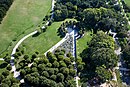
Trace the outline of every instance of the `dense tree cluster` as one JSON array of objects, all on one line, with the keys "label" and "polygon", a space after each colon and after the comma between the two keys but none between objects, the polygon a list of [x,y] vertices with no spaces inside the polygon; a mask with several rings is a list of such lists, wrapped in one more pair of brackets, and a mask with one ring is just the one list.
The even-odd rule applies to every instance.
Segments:
[{"label": "dense tree cluster", "polygon": [[81,20],[80,24],[83,28],[87,28],[86,27],[94,30],[95,33],[97,30],[109,31],[110,29],[115,31],[118,32],[124,31],[129,29],[125,28],[123,27],[125,26],[121,26],[127,24],[127,20],[123,18],[124,17],[120,14],[111,9],[107,9],[102,7],[100,8],[89,8],[84,10],[82,14],[84,14],[83,17],[79,15],[80,20]]},{"label": "dense tree cluster", "polygon": [[4,70],[2,74],[0,74],[0,87],[19,87],[19,81],[15,78],[11,76],[10,77],[10,72],[7,70],[5,70],[5,72]]},{"label": "dense tree cluster", "polygon": [[79,29],[81,29],[80,33],[81,31],[82,35],[84,30],[93,29],[95,34],[97,31],[98,30],[109,31],[110,29],[119,33],[123,34],[127,32],[128,28],[127,26],[128,22],[123,16],[125,16],[120,14],[121,12],[121,8],[119,4],[117,4],[117,2],[113,0],[82,0],[57,0],[57,2],[54,10],[54,19],[55,21],[59,21],[63,20],[67,18],[75,18],[80,23],[77,23]]},{"label": "dense tree cluster", "polygon": [[0,24],[3,18],[6,14],[6,13],[13,2],[13,0],[0,0]]},{"label": "dense tree cluster", "polygon": [[123,56],[124,61],[127,66],[125,67],[130,68],[130,46],[128,45],[127,44],[125,48],[124,48],[122,56]]},{"label": "dense tree cluster", "polygon": [[92,40],[90,41],[89,46],[87,49],[85,49],[81,55],[81,58],[82,56],[84,62],[86,63],[86,67],[85,67],[83,76],[85,75],[89,80],[95,78],[93,77],[98,78],[98,81],[101,82],[105,82],[106,80],[110,80],[112,77],[111,71],[117,64],[118,60],[117,56],[114,52],[114,48],[115,46],[113,38],[101,31],[100,31],[98,32],[97,33],[97,34],[93,36]]},{"label": "dense tree cluster", "polygon": [[77,24],[77,22],[75,21],[66,21],[65,23],[64,21],[58,29],[58,35],[61,35],[59,36],[63,37],[67,34],[65,33],[68,33],[67,28],[69,28],[73,29],[75,24],[76,26]]},{"label": "dense tree cluster", "polygon": [[[57,49],[54,53],[48,52],[46,56],[38,54],[37,52],[30,57],[27,55],[22,56],[25,58],[19,63],[19,68],[16,70],[20,70],[20,74],[23,79],[24,77],[25,83],[26,83],[32,87],[75,87],[76,83],[75,84],[74,78],[76,74],[76,72],[74,68],[74,64],[73,63],[75,59],[72,57],[71,53],[68,53],[66,54],[65,50],[61,49]],[[78,72],[82,71],[83,69],[84,63],[83,63],[81,58],[79,58],[75,61],[78,63]],[[27,60],[31,60],[28,62],[27,64]],[[32,65],[28,65],[31,64],[32,62]]]},{"label": "dense tree cluster", "polygon": [[118,5],[113,5],[117,2],[113,0],[90,0],[92,1],[88,0],[57,0],[57,1],[54,11],[55,9],[54,18],[56,21],[63,20],[66,18],[72,18],[77,17],[79,13],[83,12],[84,9],[89,8],[98,8],[102,7],[109,8],[113,8],[117,10],[120,10],[120,6]]}]

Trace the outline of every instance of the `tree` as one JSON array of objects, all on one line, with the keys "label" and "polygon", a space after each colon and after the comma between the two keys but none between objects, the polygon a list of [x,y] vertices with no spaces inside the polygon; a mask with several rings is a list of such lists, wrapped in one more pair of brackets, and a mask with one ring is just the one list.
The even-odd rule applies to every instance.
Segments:
[{"label": "tree", "polygon": [[34,86],[38,86],[39,84],[39,79],[40,78],[37,77],[33,78],[33,82]]},{"label": "tree", "polygon": [[4,78],[4,77],[1,73],[0,76],[0,84]]},{"label": "tree", "polygon": [[21,69],[20,72],[20,74],[22,77],[26,75],[26,71],[23,69]]},{"label": "tree", "polygon": [[59,63],[56,61],[54,61],[53,66],[54,68],[58,68],[59,67]]},{"label": "tree", "polygon": [[47,63],[46,67],[52,68],[50,67],[52,67],[52,64],[51,63]]},{"label": "tree", "polygon": [[114,50],[115,43],[113,39],[113,38],[101,31],[97,32],[97,34],[93,36],[92,40],[90,42],[89,47],[102,48],[109,48]]},{"label": "tree", "polygon": [[14,85],[13,83],[11,87],[20,87],[17,83],[14,83]]},{"label": "tree", "polygon": [[47,71],[43,71],[42,74],[43,76],[48,77],[49,77],[49,75]]},{"label": "tree", "polygon": [[[95,34],[89,44],[88,48],[83,51],[81,55],[81,56],[83,60],[83,62],[85,62],[84,70],[82,75],[86,77],[88,78],[86,79],[91,79],[93,81],[94,78],[99,78],[98,82],[99,81],[101,83],[107,81],[105,80],[110,80],[111,78],[110,70],[111,70],[117,65],[118,59],[118,58],[114,51],[115,47],[115,44],[113,40],[110,36],[106,34],[101,31],[97,32],[97,34]],[[76,61],[78,65],[78,70],[82,70],[83,68],[82,64],[82,60],[81,59],[77,59],[77,61]]]},{"label": "tree", "polygon": [[70,69],[66,68],[63,70],[63,74],[68,75],[69,74],[69,70]]},{"label": "tree", "polygon": [[7,84],[9,85],[7,86],[11,86],[11,82],[9,78],[5,78],[2,82],[2,83]]},{"label": "tree", "polygon": [[10,59],[12,59],[8,56],[6,57],[4,57],[4,61],[8,63],[10,63]]},{"label": "tree", "polygon": [[17,83],[18,85],[19,82],[20,81],[15,78],[11,76],[12,77],[9,77],[10,82],[11,80],[11,85]]},{"label": "tree", "polygon": [[33,79],[31,75],[29,74],[28,73],[25,77],[24,81],[25,79],[25,83],[26,82],[30,84],[33,82]]},{"label": "tree", "polygon": [[28,63],[31,63],[31,59],[27,58],[29,59],[26,59],[27,64]]},{"label": "tree", "polygon": [[63,82],[64,80],[64,75],[62,73],[58,73],[57,76],[57,81],[59,82]]},{"label": "tree", "polygon": [[96,66],[100,66],[104,65],[108,68],[114,68],[112,67],[116,66],[118,60],[117,56],[114,52],[115,46],[114,42],[112,38],[101,31],[97,32],[97,34],[93,36],[93,37],[89,44],[89,48],[85,50],[84,51],[81,55],[82,56],[84,61],[88,63],[90,66],[90,63],[94,63],[92,65],[96,67]]},{"label": "tree", "polygon": [[43,82],[44,86],[46,87],[50,87],[52,85],[50,83],[52,82],[48,79],[45,79]]},{"label": "tree", "polygon": [[54,68],[55,76],[59,71],[59,69],[58,68]]},{"label": "tree", "polygon": [[84,68],[84,66],[82,65],[78,65],[77,68],[80,73]]},{"label": "tree", "polygon": [[96,67],[96,71],[95,71],[101,82],[103,82],[103,83],[107,81],[105,80],[111,80],[112,76],[111,72],[106,69],[105,70],[105,66],[99,66],[101,67]]},{"label": "tree", "polygon": [[64,58],[64,56],[62,55],[58,55],[58,59],[57,57],[58,61],[62,61]]},{"label": "tree", "polygon": [[49,74],[49,75],[53,75],[54,73],[54,69],[52,68],[48,68],[47,70]]},{"label": "tree", "polygon": [[116,66],[117,64],[118,59],[116,54],[113,52],[115,51],[108,48],[104,49],[106,48],[102,48],[97,50],[91,54],[91,58],[94,63],[96,66],[100,66],[105,65],[107,69],[108,68],[112,68]]},{"label": "tree", "polygon": [[64,58],[64,62],[68,65],[72,64],[71,63],[71,62],[70,58]]},{"label": "tree", "polygon": [[56,75],[51,75],[51,77],[50,78],[55,81],[56,81],[57,77]]},{"label": "tree", "polygon": [[24,69],[27,75],[28,74],[32,71],[31,70],[30,67],[26,66],[25,68],[24,66]]},{"label": "tree", "polygon": [[73,56],[72,55],[70,52],[65,56],[69,57]]},{"label": "tree", "polygon": [[57,83],[55,81],[51,80],[50,81],[50,86],[57,87]]},{"label": "tree", "polygon": [[1,22],[3,18],[6,14],[7,11],[11,5],[13,1],[11,0],[1,0],[0,5],[0,22]]},{"label": "tree", "polygon": [[66,67],[67,66],[64,61],[60,61],[60,63],[59,61],[60,67]]},{"label": "tree", "polygon": [[130,59],[130,47],[129,46],[125,46],[125,50],[124,48],[123,53],[122,55],[124,60],[128,66],[129,69],[130,65],[129,67]]},{"label": "tree", "polygon": [[64,87],[64,85],[60,82],[56,85],[59,87]]},{"label": "tree", "polygon": [[36,67],[33,67],[31,71],[33,72],[37,72],[38,71]]},{"label": "tree", "polygon": [[28,55],[24,55],[24,58],[25,60],[29,58],[29,56]]},{"label": "tree", "polygon": [[10,71],[12,68],[10,64],[9,63],[7,67],[5,68]]},{"label": "tree", "polygon": [[45,64],[39,64],[38,67],[38,71],[42,71],[41,72],[45,70]]},{"label": "tree", "polygon": [[9,75],[9,71],[8,70],[4,70],[6,71],[3,71],[2,75],[4,76],[8,76]]},{"label": "tree", "polygon": [[0,87],[9,87],[9,85],[5,83],[1,83]]}]

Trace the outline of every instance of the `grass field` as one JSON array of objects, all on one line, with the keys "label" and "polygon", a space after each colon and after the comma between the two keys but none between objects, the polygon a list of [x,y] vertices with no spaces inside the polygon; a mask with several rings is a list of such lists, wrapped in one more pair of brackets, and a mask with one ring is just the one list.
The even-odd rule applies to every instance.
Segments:
[{"label": "grass field", "polygon": [[77,41],[77,55],[80,56],[80,54],[84,49],[88,47],[87,43],[91,41],[92,37],[91,34],[93,33],[89,31],[85,33],[84,37],[78,40]]},{"label": "grass field", "polygon": [[41,52],[39,53],[44,53],[57,43],[63,38],[60,38],[60,36],[58,36],[57,30],[64,21],[74,20],[77,21],[74,19],[67,19],[65,20],[60,22],[56,22],[52,23],[52,25],[47,28],[46,32],[43,33],[36,37],[30,37],[24,41],[21,45],[21,46],[25,46],[26,50],[26,53],[31,55],[32,54],[36,51]]},{"label": "grass field", "polygon": [[124,0],[127,5],[130,6],[130,0]]},{"label": "grass field", "polygon": [[66,20],[59,22],[55,22],[50,26],[47,28],[46,32],[43,33],[36,37],[30,37],[23,42],[22,45],[23,47],[24,45],[26,49],[26,53],[28,54],[32,54],[36,51],[41,52],[39,53],[44,53],[57,43],[63,38],[60,38],[60,36],[58,36],[57,30],[64,21],[76,20],[75,21],[77,20],[73,19],[66,19]]},{"label": "grass field", "polygon": [[51,26],[47,28],[46,32],[43,33],[36,37],[30,37],[23,42],[22,45],[25,46],[26,50],[27,55],[28,54],[31,54],[35,52],[35,51],[39,51],[40,53],[44,53],[45,52],[59,41],[62,39],[58,36],[57,35],[57,30],[59,27],[61,23],[62,22],[56,22],[51,25]]},{"label": "grass field", "polygon": [[48,12],[50,10],[51,4],[51,0],[14,0],[14,1],[11,7],[7,13],[7,14],[0,25],[0,36],[1,34],[0,41],[0,53],[7,48],[10,43],[13,39],[18,37],[18,35],[22,33],[24,31],[28,29],[28,32],[34,30],[35,25],[36,25],[41,22],[44,17]]}]

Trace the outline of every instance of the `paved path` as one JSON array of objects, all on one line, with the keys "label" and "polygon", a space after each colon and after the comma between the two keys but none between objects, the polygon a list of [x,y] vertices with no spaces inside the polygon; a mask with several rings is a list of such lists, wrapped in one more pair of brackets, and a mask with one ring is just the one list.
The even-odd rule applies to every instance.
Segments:
[{"label": "paved path", "polygon": [[23,41],[29,37],[37,33],[39,31],[35,31],[23,37],[15,46],[12,51],[11,56],[11,62],[12,70],[10,71],[14,72],[14,77],[18,77],[20,74],[20,73],[16,71],[16,68],[14,62],[15,57],[14,59],[13,54],[17,53],[16,52],[16,50]]},{"label": "paved path", "polygon": [[[72,54],[75,59],[76,57],[76,43],[75,30],[74,30],[71,32],[66,34],[66,36],[60,41],[46,52],[43,54],[46,55],[48,51],[49,52],[52,52],[62,44],[67,40],[71,37],[69,36],[73,37],[73,53]],[[76,76],[74,78],[76,82],[76,87],[79,87],[78,82],[79,78],[80,79],[77,74],[77,67],[76,62],[72,63],[74,64],[74,68],[76,72]]]},{"label": "paved path", "polygon": [[1,57],[0,60],[4,61],[3,57],[2,59]]},{"label": "paved path", "polygon": [[67,33],[65,37],[55,45],[43,54],[46,55],[48,51],[49,52],[52,52],[57,48],[64,42],[69,39],[69,35],[73,35],[71,34],[74,32],[72,32],[69,34]]},{"label": "paved path", "polygon": [[[11,54],[11,62],[12,70],[10,71],[14,72],[14,76],[15,78],[19,76],[20,74],[20,73],[16,71],[16,68],[14,62],[15,57],[14,59],[13,54],[17,53],[16,52],[16,50],[23,41],[29,37],[37,33],[38,31],[37,30],[25,36],[17,43],[13,49],[12,53]],[[54,12],[55,0],[52,0],[52,14],[51,19],[45,24],[48,25],[49,23],[53,18]],[[45,27],[44,25],[43,27]]]},{"label": "paved path", "polygon": [[[114,32],[112,32],[112,30],[109,31],[109,33],[113,35],[113,38],[115,42],[118,45],[119,48],[113,52],[115,52],[116,55],[120,55],[121,54],[121,48],[117,41],[115,37],[117,33]],[[114,72],[112,73],[113,74],[113,79],[112,80],[117,81],[117,76],[116,76],[116,73]],[[114,68],[114,70],[120,67],[118,65],[117,68]],[[118,38],[117,39],[118,39]],[[119,64],[118,64],[119,65]]]},{"label": "paved path", "polygon": [[[38,31],[37,30],[25,36],[17,43],[13,49],[12,53],[10,54],[12,55],[16,53],[16,50],[23,41],[29,37],[37,33]],[[11,58],[12,59],[14,59],[13,55]]]}]

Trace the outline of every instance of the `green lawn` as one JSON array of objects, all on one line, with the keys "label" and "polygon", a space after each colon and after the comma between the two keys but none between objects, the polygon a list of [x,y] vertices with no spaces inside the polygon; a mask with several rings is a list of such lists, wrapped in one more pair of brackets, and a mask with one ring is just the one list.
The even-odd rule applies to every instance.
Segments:
[{"label": "green lawn", "polygon": [[93,33],[89,31],[85,33],[84,37],[78,40],[77,41],[77,54],[79,57],[80,53],[82,53],[83,50],[88,47],[87,42],[90,42],[92,38],[91,34]]},{"label": "green lawn", "polygon": [[0,25],[0,36],[1,34],[0,41],[0,53],[5,50],[12,41],[15,37],[16,38],[20,39],[22,37],[18,36],[26,30],[29,32],[24,33],[24,35],[23,36],[27,34],[31,31],[35,30],[35,26],[41,22],[44,17],[49,11],[51,7],[51,0],[14,0],[14,1],[11,7],[7,13],[7,14]]},{"label": "green lawn", "polygon": [[43,33],[36,37],[30,37],[23,42],[22,45],[25,46],[26,50],[27,55],[28,54],[31,54],[35,52],[35,51],[39,51],[40,53],[44,53],[45,52],[50,48],[56,44],[57,42],[61,40],[62,39],[58,36],[57,35],[57,30],[61,24],[63,22],[56,22],[54,23],[50,26],[47,28],[46,32]]},{"label": "green lawn", "polygon": [[60,36],[58,36],[57,30],[64,21],[76,20],[75,21],[77,20],[73,19],[67,19],[65,20],[60,22],[56,22],[52,23],[52,25],[47,28],[46,32],[43,33],[36,37],[30,37],[24,41],[24,42],[20,45],[25,46],[26,50],[26,53],[31,55],[32,54],[36,51],[41,52],[39,53],[44,53],[57,43],[63,38],[60,38]]},{"label": "green lawn", "polygon": [[127,5],[130,6],[130,0],[124,0]]}]

